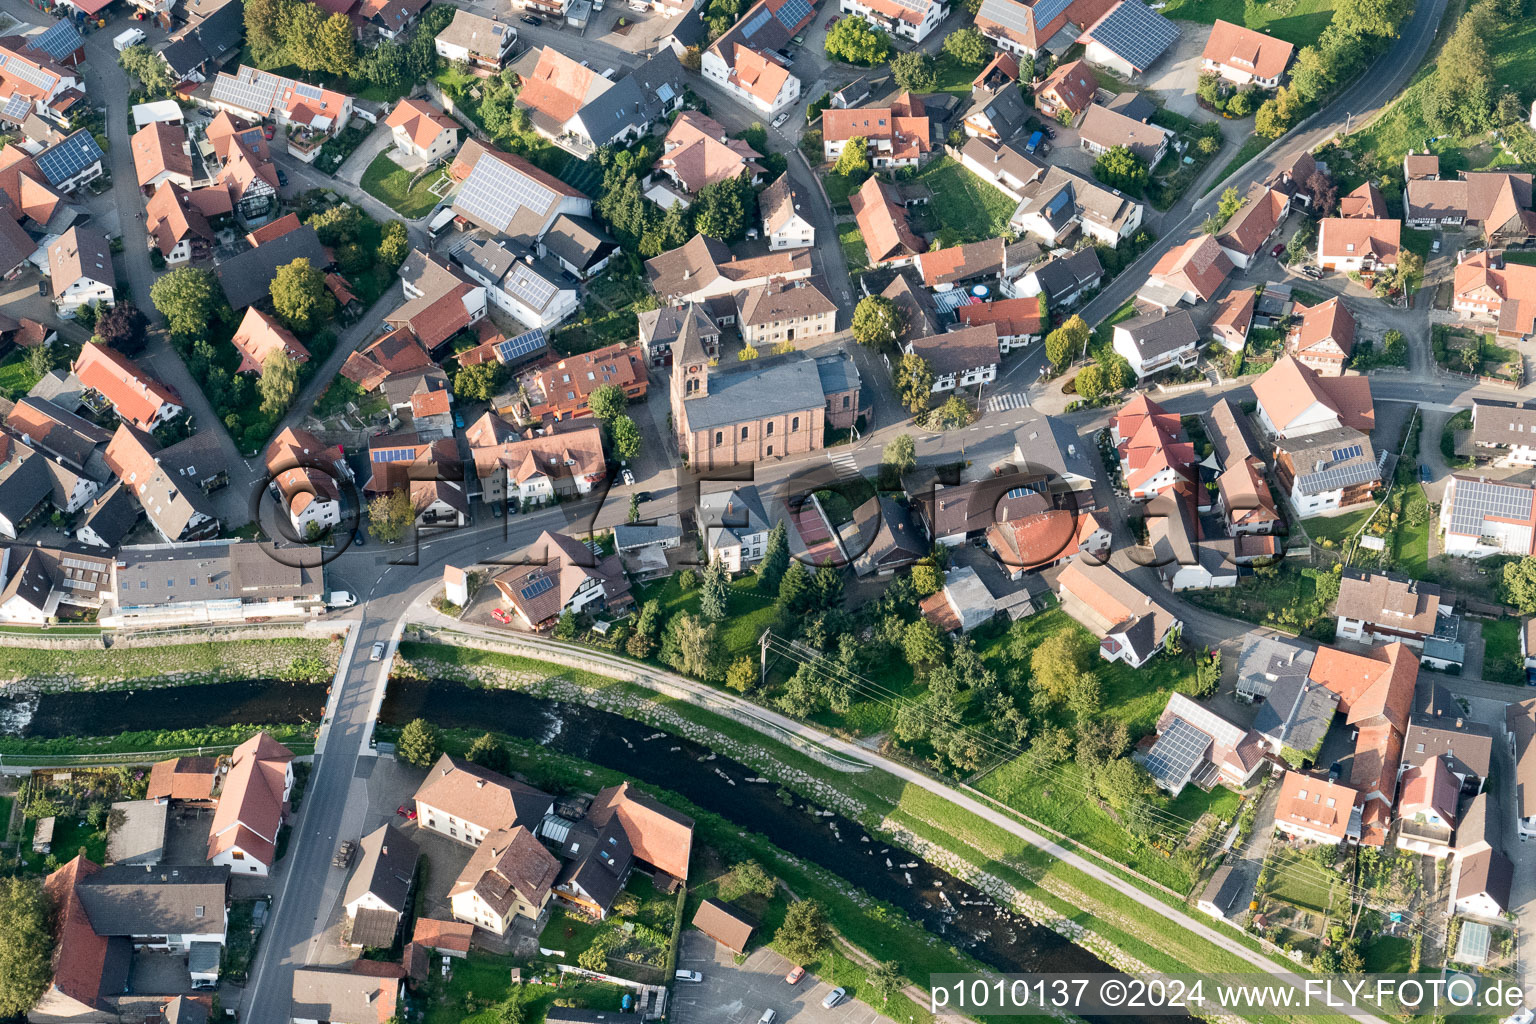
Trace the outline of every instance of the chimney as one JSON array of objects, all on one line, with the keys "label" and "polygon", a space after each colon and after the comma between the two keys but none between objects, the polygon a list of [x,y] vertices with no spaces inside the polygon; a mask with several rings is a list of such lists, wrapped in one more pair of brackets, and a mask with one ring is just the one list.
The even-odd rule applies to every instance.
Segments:
[{"label": "chimney", "polygon": [[1463,726],[1463,717],[1458,716],[1455,722],[1456,728],[1461,729]]},{"label": "chimney", "polygon": [[476,789],[483,788],[485,783],[485,779],[476,779]]}]

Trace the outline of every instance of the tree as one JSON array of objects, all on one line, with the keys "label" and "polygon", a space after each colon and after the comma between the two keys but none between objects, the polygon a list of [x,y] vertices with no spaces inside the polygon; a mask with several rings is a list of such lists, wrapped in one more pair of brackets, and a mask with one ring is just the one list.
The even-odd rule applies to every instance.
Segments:
[{"label": "tree", "polygon": [[489,401],[495,391],[497,380],[497,365],[489,360],[481,363],[463,367],[456,373],[453,383],[454,394],[462,400],[471,401]]},{"label": "tree", "polygon": [[844,585],[842,576],[837,568],[829,564],[822,564],[812,578],[811,592],[814,596],[815,607],[826,610],[841,608],[844,596]]},{"label": "tree", "polygon": [[729,571],[722,559],[716,556],[705,568],[702,574],[702,585],[700,593],[700,615],[709,622],[719,622],[727,618],[729,593]]},{"label": "tree", "polygon": [[958,394],[952,393],[939,408],[929,422],[939,429],[951,429],[961,427],[970,423],[972,418],[972,411],[967,402]]},{"label": "tree", "polygon": [[897,368],[896,381],[898,394],[902,402],[915,415],[919,415],[928,409],[932,394],[933,374],[927,362],[919,355],[909,353],[902,356]]},{"label": "tree", "polygon": [[606,424],[610,424],[617,417],[625,414],[628,406],[628,397],[622,388],[613,384],[604,384],[592,391],[588,398],[588,405],[594,417]]},{"label": "tree", "polygon": [[899,52],[891,61],[891,67],[894,80],[900,89],[919,94],[933,92],[937,85],[937,75],[928,56],[919,51]]},{"label": "tree", "polygon": [[1079,634],[1073,631],[1059,631],[1048,636],[1035,647],[1030,655],[1031,687],[1034,694],[1051,705],[1065,700],[1081,672],[1085,646]]},{"label": "tree", "polygon": [[629,498],[627,510],[627,523],[632,524],[638,523],[641,517],[640,508],[640,501],[638,493],[632,493]]},{"label": "tree", "polygon": [[1067,365],[1082,350],[1091,334],[1091,330],[1081,316],[1074,315],[1048,335],[1045,344],[1046,354],[1053,366],[1059,369]]},{"label": "tree", "polygon": [[377,45],[365,52],[359,61],[359,76],[383,90],[391,93],[403,91],[409,82],[406,57],[403,48],[393,41],[382,41]]},{"label": "tree", "polygon": [[50,902],[39,878],[0,878],[0,1017],[19,1017],[30,1011],[47,989],[52,977],[51,960],[53,936],[50,924]]},{"label": "tree", "polygon": [[314,229],[322,244],[328,246],[335,246],[353,242],[358,238],[361,231],[363,219],[360,209],[351,203],[339,203],[308,217],[304,223]]},{"label": "tree", "polygon": [[1226,111],[1231,117],[1238,118],[1246,117],[1254,111],[1253,93],[1245,89],[1237,92],[1230,97],[1227,103]]},{"label": "tree", "polygon": [[1337,186],[1331,177],[1320,170],[1316,170],[1308,179],[1305,186],[1312,199],[1312,207],[1317,216],[1324,217],[1331,215],[1337,205]]},{"label": "tree", "polygon": [[986,63],[988,50],[986,41],[979,30],[972,25],[950,34],[943,42],[943,51],[961,65],[968,67],[980,67]]},{"label": "tree", "polygon": [[660,604],[656,599],[651,599],[642,606],[634,632],[627,641],[626,650],[632,656],[643,659],[648,658],[655,650],[661,618]]},{"label": "tree", "polygon": [[882,463],[893,467],[897,475],[903,475],[915,468],[917,463],[914,438],[909,434],[899,434],[885,445],[882,451]]},{"label": "tree", "polygon": [[1105,388],[1105,373],[1101,366],[1094,364],[1083,368],[1078,374],[1075,380],[1075,387],[1079,396],[1088,401],[1092,401],[1103,395]]},{"label": "tree", "polygon": [[1106,386],[1112,392],[1122,391],[1132,386],[1136,380],[1134,372],[1129,363],[1125,358],[1117,353],[1110,353],[1101,359],[1101,364],[1104,368]]},{"label": "tree", "polygon": [[397,740],[396,747],[396,756],[409,764],[422,768],[430,767],[442,755],[441,738],[438,729],[423,718],[415,718],[403,728]]},{"label": "tree", "polygon": [[306,71],[318,71],[324,67],[325,54],[320,45],[322,26],[325,16],[317,5],[309,3],[296,3],[290,9],[287,29],[284,39],[284,52],[289,62]]},{"label": "tree", "polygon": [[854,136],[846,141],[833,168],[834,172],[845,177],[862,179],[871,169],[867,148],[867,138],[863,136]]},{"label": "tree", "polygon": [[924,560],[914,564],[911,569],[911,579],[914,590],[921,596],[925,597],[938,591],[943,585],[943,577],[936,565],[930,560]]},{"label": "tree", "polygon": [[769,532],[764,551],[764,555],[757,568],[757,585],[760,590],[777,595],[780,588],[780,583],[789,567],[789,554],[787,544],[787,530],[784,520],[776,520]]},{"label": "tree", "polygon": [[152,285],[150,293],[152,303],[165,319],[171,334],[186,338],[202,335],[206,330],[218,301],[218,286],[211,272],[203,268],[180,267],[162,276]]},{"label": "tree", "polygon": [[29,390],[45,377],[53,367],[53,354],[48,346],[38,346],[28,350],[25,360],[26,373],[25,378]]},{"label": "tree", "polygon": [[1220,98],[1221,88],[1221,77],[1215,71],[1203,72],[1198,76],[1196,90],[1197,98],[1214,107]]},{"label": "tree", "polygon": [[576,614],[568,608],[562,611],[553,630],[553,635],[556,639],[567,640],[575,639],[577,631],[577,623]]},{"label": "tree", "polygon": [[779,595],[778,606],[788,611],[795,611],[811,588],[811,574],[805,571],[805,563],[796,558],[790,562],[783,576],[779,578]]},{"label": "tree", "polygon": [[885,62],[890,52],[890,39],[886,33],[861,17],[844,15],[826,35],[825,50],[828,55],[852,64],[870,66]]},{"label": "tree", "polygon": [[890,995],[902,989],[906,980],[901,973],[899,964],[895,961],[888,960],[876,962],[866,970],[866,980],[869,985],[881,998],[882,1005],[887,1004]]},{"label": "tree", "polygon": [[1518,561],[1509,563],[1503,566],[1501,580],[1501,601],[1513,606],[1523,614],[1536,613],[1536,556],[1527,556]]},{"label": "tree", "polygon": [[336,13],[324,20],[320,26],[316,45],[321,63],[320,67],[337,77],[351,78],[357,73],[358,61],[351,22],[345,13]]},{"label": "tree", "polygon": [[1081,671],[1070,683],[1066,696],[1066,706],[1073,714],[1079,726],[1085,725],[1088,721],[1098,715],[1102,708],[1102,687],[1099,678],[1093,672]]},{"label": "tree", "polygon": [[[1341,33],[1358,36],[1395,37],[1402,22],[1413,10],[1415,0],[1356,0],[1335,10],[1332,26],[1337,28]],[[1443,51],[1437,66],[1443,69],[1446,55]]]},{"label": "tree", "polygon": [[1318,46],[1308,45],[1299,50],[1290,70],[1291,78],[1290,87],[1303,102],[1309,102],[1322,94],[1333,81],[1332,71]]},{"label": "tree", "polygon": [[[494,1009],[496,1024],[525,1024],[528,1012],[527,1008],[523,1001],[522,990],[519,986],[509,989],[508,995]],[[606,967],[606,960],[600,967],[596,970],[601,970]]]},{"label": "tree", "polygon": [[1280,86],[1274,97],[1264,102],[1256,113],[1255,130],[1258,134],[1271,139],[1279,138],[1286,133],[1299,117],[1303,103],[1295,87]]},{"label": "tree", "polygon": [[257,389],[261,396],[261,411],[270,416],[276,416],[286,411],[292,401],[298,382],[297,365],[284,349],[277,349],[270,354],[264,362]]},{"label": "tree", "polygon": [[871,348],[880,349],[895,344],[902,325],[900,312],[892,300],[880,295],[862,297],[856,306],[851,323],[851,332],[856,341]]},{"label": "tree", "polygon": [[475,740],[468,751],[468,761],[501,774],[506,774],[511,768],[511,758],[506,748],[494,734],[487,732]]},{"label": "tree", "polygon": [[747,693],[756,687],[759,681],[759,672],[758,665],[752,658],[744,656],[735,660],[727,670],[726,679],[726,684],[729,689],[739,693]]},{"label": "tree", "polygon": [[719,678],[718,645],[715,625],[686,612],[679,612],[669,621],[660,649],[661,660],[680,673],[707,681]]},{"label": "tree", "polygon": [[722,900],[733,901],[744,895],[757,895],[764,899],[771,899],[775,893],[776,885],[775,879],[757,861],[747,860],[734,866],[729,874],[718,888],[718,895]]},{"label": "tree", "polygon": [[906,625],[902,639],[903,652],[909,664],[915,668],[936,665],[944,658],[946,651],[943,638],[931,621],[925,618],[920,618]]},{"label": "tree", "polygon": [[1385,354],[1391,359],[1399,359],[1405,352],[1405,340],[1403,334],[1395,329],[1390,329],[1383,335],[1383,345]]},{"label": "tree", "polygon": [[1133,805],[1147,802],[1156,792],[1151,776],[1139,765],[1131,759],[1121,757],[1110,760],[1093,771],[1093,781],[1095,790],[1102,799],[1117,811],[1124,812]]},{"label": "tree", "polygon": [[1236,187],[1229,187],[1222,194],[1218,203],[1218,215],[1223,225],[1245,204],[1245,198]]},{"label": "tree", "polygon": [[742,189],[737,179],[727,179],[706,185],[700,189],[693,205],[695,230],[699,233],[726,241],[732,241],[742,236],[745,230],[747,209],[744,203]]},{"label": "tree", "polygon": [[610,428],[614,454],[622,461],[626,462],[635,458],[639,455],[642,445],[642,436],[636,423],[631,417],[624,415],[614,420]]},{"label": "tree", "polygon": [[1093,165],[1093,174],[1106,185],[1138,196],[1142,194],[1148,179],[1148,169],[1145,161],[1126,145],[1117,145],[1101,153]]},{"label": "tree", "polygon": [[300,257],[276,270],[270,289],[274,310],[286,326],[297,332],[307,334],[317,329],[334,312],[334,300],[325,286],[323,273],[312,266],[308,257]]},{"label": "tree", "polygon": [[176,83],[171,80],[167,66],[158,53],[143,44],[128,47],[120,53],[119,62],[125,71],[137,78],[149,95],[167,95]]},{"label": "tree", "polygon": [[397,269],[409,253],[410,247],[409,237],[405,225],[400,220],[391,220],[383,226],[380,243],[377,251],[378,261],[390,270]]},{"label": "tree", "polygon": [[295,4],[295,0],[249,0],[244,5],[244,16],[246,39],[250,46],[257,66],[269,66],[280,63],[287,35],[291,9]]},{"label": "tree", "polygon": [[414,508],[408,491],[402,487],[368,500],[369,531],[380,543],[396,543],[403,538],[414,520]]},{"label": "tree", "polygon": [[804,964],[816,961],[825,953],[831,941],[831,930],[826,920],[824,910],[816,900],[805,899],[792,903],[786,910],[783,921],[775,934],[774,944],[781,953],[794,963]]}]

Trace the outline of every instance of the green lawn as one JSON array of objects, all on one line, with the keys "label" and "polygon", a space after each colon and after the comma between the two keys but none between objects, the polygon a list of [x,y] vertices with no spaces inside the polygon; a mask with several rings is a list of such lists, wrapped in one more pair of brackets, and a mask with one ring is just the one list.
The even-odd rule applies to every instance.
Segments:
[{"label": "green lawn", "polygon": [[1484,650],[1483,677],[1494,681],[1519,685],[1525,682],[1520,647],[1521,621],[1515,617],[1494,620],[1482,620],[1482,633],[1485,646]]},{"label": "green lawn", "polygon": [[378,155],[364,172],[361,181],[363,189],[407,219],[419,218],[429,213],[441,198],[430,190],[444,175],[440,170],[422,175],[413,188],[411,182],[418,172],[409,171],[397,164],[387,151]]},{"label": "green lawn", "polygon": [[[1422,490],[1416,485],[1409,485],[1409,492],[1403,506],[1404,514],[1398,525],[1396,559],[1398,569],[1416,579],[1424,579],[1428,574],[1428,551],[1430,531],[1436,528],[1436,524],[1427,507],[1428,503]],[[1418,506],[1424,506],[1424,522],[1417,526],[1412,525],[1408,511]]]},{"label": "green lawn", "polygon": [[1394,936],[1379,936],[1364,950],[1364,968],[1367,973],[1400,974],[1410,973],[1412,967],[1411,955],[1412,943],[1409,938]]},{"label": "green lawn", "polygon": [[1277,843],[1272,847],[1267,865],[1270,869],[1271,882],[1268,891],[1271,896],[1298,907],[1326,914],[1330,907],[1336,877],[1319,865],[1310,853],[1303,853],[1283,843]]},{"label": "green lawn", "polygon": [[828,172],[823,177],[823,184],[829,203],[837,212],[848,212],[851,208],[849,197],[863,185],[863,178],[856,180],[848,176],[836,173]]},{"label": "green lawn", "polygon": [[27,351],[19,348],[0,362],[0,396],[13,400],[22,396],[30,389],[35,380],[27,365]]},{"label": "green lawn", "polygon": [[[775,620],[777,613],[772,600],[757,589],[755,575],[749,574],[732,582],[727,618],[720,626],[721,645],[728,661],[744,656],[754,656],[759,637]],[[685,593],[678,582],[678,574],[638,588],[635,594],[637,606],[655,598],[660,602],[663,623],[682,610],[698,615],[700,598],[698,585]]]},{"label": "green lawn", "polygon": [[868,268],[868,251],[857,223],[839,226],[839,242],[842,247],[850,272],[858,272]]},{"label": "green lawn", "polygon": [[1113,335],[1113,326],[1136,316],[1135,299],[1131,299],[1114,312],[1094,329],[1088,348],[1088,358],[1095,360],[1101,359],[1112,353]]},{"label": "green lawn", "polygon": [[1301,521],[1308,535],[1315,541],[1331,540],[1337,545],[1353,536],[1362,525],[1375,512],[1375,506],[1333,516],[1318,516]]},{"label": "green lawn", "polygon": [[[1337,0],[1299,0],[1292,6],[1278,3],[1245,5],[1244,0],[1171,0],[1161,13],[1171,18],[1209,24],[1219,19],[1261,31],[1293,43],[1298,47],[1314,43],[1332,18],[1333,12],[1338,5]],[[1250,12],[1254,16],[1250,22],[1246,17]]]},{"label": "green lawn", "polygon": [[999,237],[1007,232],[1009,220],[1017,205],[1012,199],[968,171],[952,158],[945,156],[928,164],[914,179],[918,183],[925,185],[933,192],[930,214],[937,223],[937,232],[941,247]]}]

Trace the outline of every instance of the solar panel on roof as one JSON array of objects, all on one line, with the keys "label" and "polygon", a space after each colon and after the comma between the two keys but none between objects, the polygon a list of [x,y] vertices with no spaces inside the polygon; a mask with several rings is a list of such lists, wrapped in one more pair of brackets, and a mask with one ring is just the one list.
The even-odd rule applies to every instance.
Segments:
[{"label": "solar panel on roof", "polygon": [[37,66],[22,58],[8,55],[9,59],[3,65],[7,74],[14,76],[43,91],[51,90],[59,81],[58,76]]},{"label": "solar panel on roof", "polygon": [[1033,27],[1031,22],[1032,14],[1031,8],[1014,0],[984,0],[977,16],[983,18],[1007,29],[1023,34],[1031,32]]},{"label": "solar panel on roof", "polygon": [[317,101],[321,99],[323,95],[322,90],[312,85],[305,83],[297,83],[294,87],[294,92],[303,97]]},{"label": "solar panel on roof", "polygon": [[534,268],[526,263],[517,263],[504,281],[505,288],[519,299],[535,310],[543,310],[559,289],[555,283],[549,281]]},{"label": "solar panel on roof", "polygon": [[1348,447],[1333,449],[1331,458],[1335,461],[1343,461],[1360,456],[1363,450],[1361,445],[1356,444]]},{"label": "solar panel on roof", "polygon": [[1449,528],[1450,532],[1465,535],[1482,536],[1484,523],[1489,516],[1515,520],[1530,520],[1534,492],[1528,488],[1478,480],[1456,479]]},{"label": "solar panel on roof", "polygon": [[1158,738],[1149,752],[1144,765],[1149,774],[1156,780],[1170,787],[1176,787],[1185,782],[1204,756],[1211,743],[1211,738],[1182,719],[1176,717]]},{"label": "solar panel on roof", "polygon": [[768,22],[772,16],[770,11],[765,7],[760,9],[745,22],[742,27],[742,38],[749,39]]},{"label": "solar panel on roof", "polygon": [[542,214],[554,203],[555,195],[551,190],[496,157],[486,156],[479,159],[470,174],[455,204],[466,216],[498,231],[506,231],[520,210],[526,208]]},{"label": "solar panel on roof", "polygon": [[50,183],[57,186],[69,180],[91,165],[100,162],[104,155],[98,145],[88,131],[81,130],[52,147],[38,154],[35,159],[38,166]]},{"label": "solar panel on roof", "polygon": [[47,53],[56,60],[63,60],[83,45],[83,41],[71,22],[61,20],[27,42],[29,46]]},{"label": "solar panel on roof", "polygon": [[523,599],[530,600],[552,589],[555,582],[553,576],[543,576],[521,589],[520,593]]},{"label": "solar panel on roof", "polygon": [[389,463],[403,461],[413,461],[416,453],[414,448],[403,448],[401,449],[388,449],[375,451],[372,456],[372,461],[382,463]]},{"label": "solar panel on roof", "polygon": [[0,110],[0,114],[8,119],[19,123],[24,120],[32,110],[33,106],[32,101],[23,94],[18,93],[11,96]]},{"label": "solar panel on roof", "polygon": [[810,15],[812,11],[811,3],[807,0],[788,0],[775,12],[775,16],[786,29],[793,30],[799,23]]},{"label": "solar panel on roof", "polygon": [[1033,14],[1036,25],[1040,26],[1042,31],[1056,18],[1065,12],[1073,0],[1042,0],[1033,7]]},{"label": "solar panel on roof", "polygon": [[537,329],[501,342],[493,347],[499,362],[510,362],[547,346],[547,339],[542,329]]},{"label": "solar panel on roof", "polygon": [[1147,69],[1164,53],[1179,35],[1179,30],[1173,22],[1148,8],[1141,0],[1123,0],[1091,30],[1091,38],[1125,60],[1137,69]]},{"label": "solar panel on roof", "polygon": [[1369,482],[1380,478],[1379,468],[1373,461],[1359,460],[1320,472],[1299,476],[1299,482],[1303,493],[1316,494]]}]

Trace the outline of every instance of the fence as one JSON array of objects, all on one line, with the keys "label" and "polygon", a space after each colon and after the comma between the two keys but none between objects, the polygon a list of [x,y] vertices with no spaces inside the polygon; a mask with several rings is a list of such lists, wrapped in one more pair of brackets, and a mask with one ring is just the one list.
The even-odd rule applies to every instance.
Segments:
[{"label": "fence", "polygon": [[264,623],[218,625],[199,623],[182,626],[137,630],[87,632],[74,627],[43,627],[33,631],[0,630],[0,647],[20,647],[55,650],[104,650],[112,648],[171,646],[199,642],[211,643],[248,639],[265,639],[327,635],[342,632],[345,627],[341,623],[307,620],[303,622]]}]

